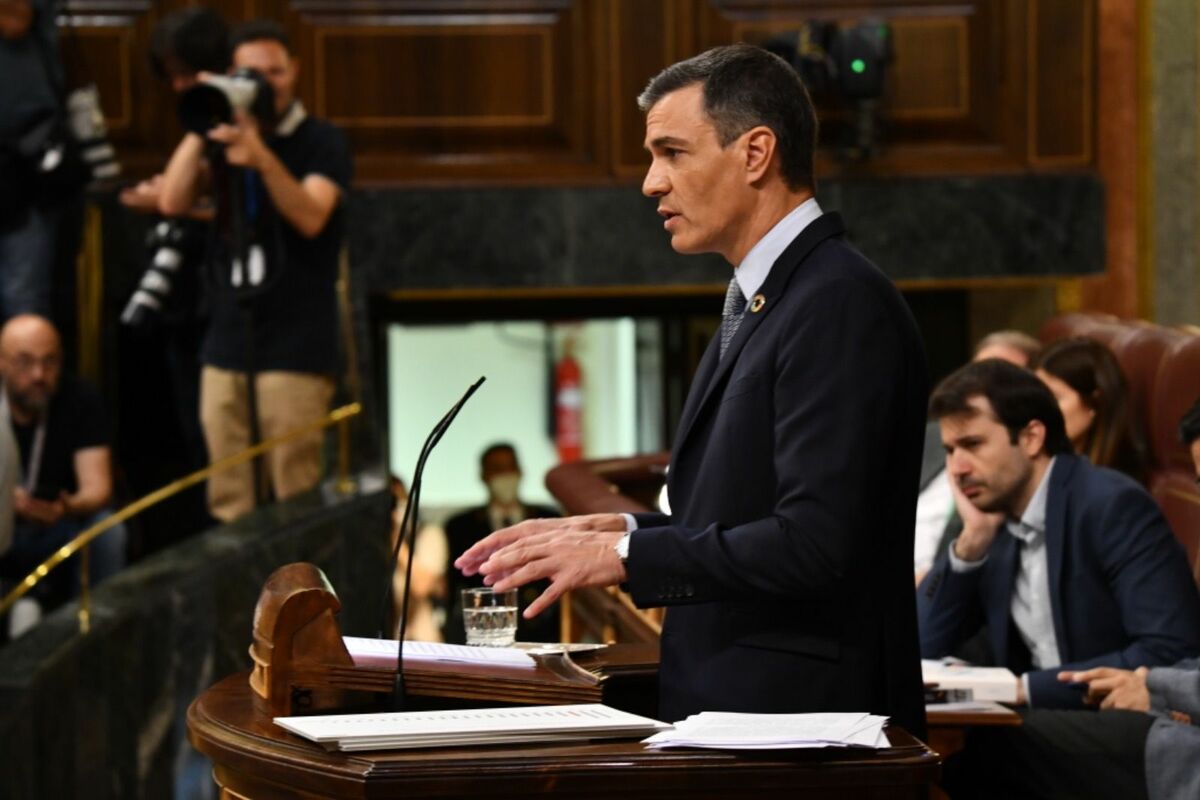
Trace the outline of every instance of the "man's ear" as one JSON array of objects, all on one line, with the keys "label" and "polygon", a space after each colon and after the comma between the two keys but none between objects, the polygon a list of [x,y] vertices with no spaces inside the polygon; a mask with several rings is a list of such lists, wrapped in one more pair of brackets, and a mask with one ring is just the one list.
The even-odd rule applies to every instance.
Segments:
[{"label": "man's ear", "polygon": [[1023,453],[1030,459],[1034,458],[1044,449],[1046,441],[1046,426],[1039,420],[1033,419],[1021,431],[1018,438],[1018,443]]},{"label": "man's ear", "polygon": [[756,126],[743,134],[746,172],[748,182],[757,183],[766,175],[771,165],[777,144],[776,134],[768,127],[764,126]]}]

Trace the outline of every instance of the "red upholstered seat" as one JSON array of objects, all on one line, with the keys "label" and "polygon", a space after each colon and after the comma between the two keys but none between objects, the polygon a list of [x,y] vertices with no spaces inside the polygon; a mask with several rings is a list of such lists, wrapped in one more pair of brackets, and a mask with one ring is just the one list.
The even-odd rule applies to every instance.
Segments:
[{"label": "red upholstered seat", "polygon": [[1147,423],[1153,415],[1154,403],[1153,396],[1161,365],[1168,351],[1185,338],[1185,334],[1175,329],[1165,328],[1147,322],[1135,321],[1124,323],[1120,331],[1107,343],[1117,359],[1130,390],[1132,410],[1142,425],[1142,431],[1147,437],[1151,434]]},{"label": "red upholstered seat", "polygon": [[1151,493],[1160,506],[1175,536],[1185,547],[1195,580],[1200,584],[1200,489],[1194,483],[1194,473],[1182,470],[1171,470],[1158,473],[1152,481]]},{"label": "red upholstered seat", "polygon": [[1130,387],[1134,412],[1142,422],[1150,452],[1149,488],[1162,509],[1175,535],[1184,545],[1196,579],[1200,584],[1200,491],[1195,484],[1195,473],[1189,450],[1178,438],[1178,425],[1183,414],[1200,396],[1200,328],[1166,328],[1143,321],[1129,321],[1102,314],[1073,313],[1051,318],[1040,328],[1040,337],[1046,344],[1068,336],[1085,336],[1103,342],[1114,352]]},{"label": "red upholstered seat", "polygon": [[1178,440],[1178,424],[1183,414],[1200,396],[1200,334],[1194,329],[1176,329],[1181,336],[1170,345],[1162,360],[1152,392],[1148,431],[1155,468],[1177,468],[1192,474],[1193,466],[1188,448]]},{"label": "red upholstered seat", "polygon": [[1119,318],[1111,315],[1089,312],[1075,312],[1059,315],[1051,318],[1044,323],[1039,331],[1039,338],[1044,343],[1049,343],[1064,338],[1076,336],[1092,335],[1095,331],[1121,324]]}]

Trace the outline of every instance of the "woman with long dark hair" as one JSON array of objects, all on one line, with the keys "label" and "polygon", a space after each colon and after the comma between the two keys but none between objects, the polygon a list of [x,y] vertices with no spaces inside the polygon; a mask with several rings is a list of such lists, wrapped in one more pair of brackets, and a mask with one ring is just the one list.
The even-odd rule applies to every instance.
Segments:
[{"label": "woman with long dark hair", "polygon": [[1132,411],[1127,384],[1115,357],[1105,345],[1091,338],[1077,337],[1058,341],[1042,351],[1031,367],[1055,396],[1063,413],[1067,432],[1076,452],[1086,456],[1096,465],[1117,469],[1144,483],[1147,465],[1144,437]]}]

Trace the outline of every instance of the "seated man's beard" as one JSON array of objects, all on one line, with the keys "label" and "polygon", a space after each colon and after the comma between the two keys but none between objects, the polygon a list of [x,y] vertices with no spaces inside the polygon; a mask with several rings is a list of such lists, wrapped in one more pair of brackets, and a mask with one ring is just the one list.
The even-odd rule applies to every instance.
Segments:
[{"label": "seated man's beard", "polygon": [[48,407],[51,396],[49,389],[43,392],[35,392],[31,391],[10,395],[10,402],[23,413],[33,415],[39,415]]}]

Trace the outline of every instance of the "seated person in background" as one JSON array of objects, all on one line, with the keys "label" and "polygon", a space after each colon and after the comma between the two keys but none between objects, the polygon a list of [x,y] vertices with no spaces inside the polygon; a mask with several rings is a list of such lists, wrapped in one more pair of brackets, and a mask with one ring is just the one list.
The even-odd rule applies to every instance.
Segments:
[{"label": "seated person in background", "polygon": [[[21,315],[9,320],[0,332],[0,378],[4,379],[0,400],[0,424],[10,425],[20,456],[23,477],[12,496],[15,521],[13,544],[0,561],[0,577],[13,582],[21,579],[64,544],[107,515],[113,485],[108,427],[100,398],[92,388],[71,377],[61,375],[62,352],[58,333],[50,321],[36,315]],[[89,578],[97,582],[120,569],[124,562],[124,530],[119,527],[105,533],[91,545]],[[34,592],[44,607],[53,607],[72,597],[77,587],[78,558],[51,573]]]},{"label": "seated person in background", "polygon": [[918,613],[922,658],[942,658],[985,621],[995,660],[1020,675],[1018,703],[1037,707],[1082,708],[1084,692],[1057,681],[1057,672],[1102,666],[1127,667],[1169,664],[1200,651],[1200,599],[1182,548],[1173,536],[1156,503],[1145,490],[1122,473],[1094,466],[1072,453],[1060,411],[1050,391],[1032,373],[997,359],[969,364],[942,381],[930,399],[930,415],[940,422],[958,512],[964,521],[963,531],[918,588]]},{"label": "seated person in background", "polygon": [[[491,533],[528,519],[558,517],[558,512],[546,507],[526,504],[519,499],[518,491],[522,475],[516,451],[512,444],[502,442],[490,445],[483,452],[480,459],[481,471],[480,476],[487,488],[488,501],[486,505],[467,510],[449,519],[445,526],[450,552],[462,553]],[[446,643],[465,643],[462,615],[461,589],[483,586],[481,576],[464,577],[456,568],[446,571],[448,582],[448,612],[444,631]],[[555,607],[531,620],[519,618],[517,639],[521,641],[560,641],[559,610]],[[522,587],[519,594],[519,605],[522,610],[540,595],[549,583],[543,580]]]},{"label": "seated person in background", "polygon": [[[1169,667],[1139,667],[1135,670],[1104,667],[1058,673],[1063,683],[1088,686],[1085,701],[1103,712],[1047,710],[1026,712],[1021,727],[970,729],[963,752],[947,761],[943,786],[953,798],[1070,797],[1169,800],[1192,800],[1200,795],[1200,661],[1188,658]],[[1184,416],[1180,426],[1180,440],[1189,445],[1198,483],[1200,479],[1200,400]]]},{"label": "seated person in background", "polygon": [[1076,453],[1087,456],[1094,465],[1116,469],[1145,484],[1147,463],[1144,440],[1132,412],[1127,385],[1116,358],[1106,346],[1092,339],[1080,337],[1061,340],[1048,347],[1030,366],[1050,389],[1063,413],[1067,435]]},{"label": "seated person in background", "polygon": [[[445,577],[449,554],[445,534],[439,526],[422,524],[418,521],[415,545],[416,556],[411,571],[412,586],[408,601],[407,622],[404,637],[410,640],[440,642],[442,637],[441,629],[444,621]],[[399,622],[403,608],[405,583],[410,555],[408,540],[401,545],[393,580],[392,636],[399,635]],[[409,499],[408,491],[402,480],[392,476],[391,487],[395,502],[393,508],[389,555],[394,550]]]},{"label": "seated person in background", "polygon": [[[914,541],[914,582],[919,583],[932,566],[936,557],[945,551],[951,541],[962,530],[962,523],[955,510],[955,504],[945,469],[946,459],[941,440],[940,427],[936,421],[930,421],[926,427]],[[976,346],[972,361],[998,358],[1025,368],[1041,349],[1038,340],[1023,332],[1014,330],[1000,330],[985,336]]]}]

